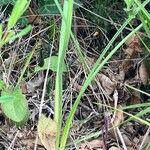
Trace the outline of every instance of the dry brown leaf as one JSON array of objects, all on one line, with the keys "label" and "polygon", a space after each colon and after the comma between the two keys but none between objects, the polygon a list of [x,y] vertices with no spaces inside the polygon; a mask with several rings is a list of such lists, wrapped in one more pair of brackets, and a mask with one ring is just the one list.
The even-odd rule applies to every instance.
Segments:
[{"label": "dry brown leaf", "polygon": [[121,150],[117,147],[113,146],[108,149],[110,150]]},{"label": "dry brown leaf", "polygon": [[130,140],[128,136],[129,135],[123,134],[122,135],[123,139],[125,143],[127,146],[131,146],[133,142],[133,141]]},{"label": "dry brown leaf", "polygon": [[140,33],[137,34],[135,34],[130,37],[126,42],[127,49],[125,49],[125,51],[128,56],[126,57],[130,57],[127,59],[133,59],[137,57],[139,52],[140,54],[143,50],[140,43],[140,39],[139,36],[143,35]]},{"label": "dry brown leaf", "polygon": [[[122,111],[116,111],[114,119],[113,117],[111,121],[113,125],[114,126],[116,127],[119,126],[121,122],[122,123],[124,119],[124,116]],[[121,106],[119,106],[118,109],[121,109]]]},{"label": "dry brown leaf", "polygon": [[41,17],[39,16],[38,15],[34,9],[30,7],[29,7],[28,11],[28,15],[27,19],[28,19],[30,23],[35,24],[40,24],[41,22]]},{"label": "dry brown leaf", "polygon": [[125,48],[125,53],[129,55],[129,56],[133,56],[132,55],[134,51],[134,49],[129,47],[126,49]]},{"label": "dry brown leaf", "polygon": [[82,86],[76,81],[72,78],[71,77],[70,81],[72,85],[72,86],[76,91],[80,91]]},{"label": "dry brown leaf", "polygon": [[52,118],[47,118],[46,116],[42,114],[40,118],[39,119],[37,127],[38,131],[38,135],[41,141],[41,142],[47,150],[55,150],[56,135],[57,131],[57,127],[56,122],[51,119]]},{"label": "dry brown leaf", "polygon": [[139,49],[135,49],[138,51],[136,52],[141,52],[142,50],[140,44],[140,38],[139,37],[143,34],[137,33],[139,34],[133,34],[125,43],[128,47],[132,48],[139,47]]},{"label": "dry brown leaf", "polygon": [[26,87],[28,92],[34,92],[36,88],[40,86],[44,81],[44,76],[43,72],[40,72],[37,77],[35,77],[31,80],[30,80],[26,83]]},{"label": "dry brown leaf", "polygon": [[106,92],[107,94],[111,95],[114,91],[116,87],[116,84],[110,80],[111,79],[106,76],[107,75],[102,74],[100,74],[99,73],[98,78],[100,81],[102,85],[102,86]]},{"label": "dry brown leaf", "polygon": [[135,34],[134,34],[128,38],[125,43],[127,46],[130,46],[131,43],[139,43],[139,39],[137,35]]},{"label": "dry brown leaf", "polygon": [[20,87],[22,91],[23,94],[24,92],[24,94],[28,92],[26,83],[22,83]]},{"label": "dry brown leaf", "polygon": [[81,144],[82,145],[78,146],[77,150],[87,150],[95,148],[102,147],[103,142],[100,140],[97,139],[95,140]]},{"label": "dry brown leaf", "polygon": [[132,92],[130,103],[130,105],[138,104],[141,103],[140,93],[136,92],[134,92],[133,94]]},{"label": "dry brown leaf", "polygon": [[146,67],[144,63],[141,63],[140,67],[139,68],[139,76],[143,84],[146,84],[148,81],[148,73]]}]

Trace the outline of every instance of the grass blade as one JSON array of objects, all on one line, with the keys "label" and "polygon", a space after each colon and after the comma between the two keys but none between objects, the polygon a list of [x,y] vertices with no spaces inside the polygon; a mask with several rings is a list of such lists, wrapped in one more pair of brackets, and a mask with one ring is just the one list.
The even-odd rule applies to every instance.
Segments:
[{"label": "grass blade", "polygon": [[7,29],[8,31],[12,28],[13,28],[16,23],[18,20],[22,15],[27,8],[28,8],[30,1],[26,0],[17,0],[17,2],[16,2],[11,14],[8,21]]},{"label": "grass blade", "polygon": [[70,36],[72,22],[73,4],[73,0],[66,0],[64,1],[62,21],[61,28],[60,36],[59,49],[58,58],[57,71],[56,75],[55,90],[55,113],[54,118],[57,124],[57,134],[56,145],[56,149],[60,148],[59,147],[59,142],[61,129],[62,119],[62,82],[63,84],[62,75],[62,62],[63,62],[65,57],[68,44]]},{"label": "grass blade", "polygon": [[16,89],[18,87],[21,81],[26,70],[29,65],[30,61],[32,58],[35,51],[40,45],[40,43],[36,43],[32,50],[29,54],[29,56],[28,56],[22,71],[21,70],[21,74],[16,85]]},{"label": "grass blade", "polygon": [[32,26],[30,25],[29,25],[23,29],[18,33],[10,38],[10,42],[13,42],[15,39],[20,38],[25,35],[32,30]]}]

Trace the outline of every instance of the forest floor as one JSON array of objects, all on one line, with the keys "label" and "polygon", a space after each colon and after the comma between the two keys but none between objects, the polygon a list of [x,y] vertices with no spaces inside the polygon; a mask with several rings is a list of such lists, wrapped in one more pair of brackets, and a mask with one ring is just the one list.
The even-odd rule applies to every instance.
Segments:
[{"label": "forest floor", "polygon": [[[149,52],[149,37],[143,28],[131,36],[118,49],[114,55],[110,57],[82,96],[81,101],[76,111],[72,125],[70,130],[66,149],[71,150],[150,150],[150,96],[149,63],[150,59]],[[20,87],[27,100],[29,109],[29,118],[26,124],[18,126],[7,117],[0,108],[0,150],[6,149],[23,150],[33,150],[36,146],[38,150],[45,149],[40,139],[36,140],[38,136],[37,127],[39,116],[41,112],[47,117],[54,118],[54,100],[55,90],[56,66],[51,66],[47,75],[48,58],[51,57],[52,64],[56,64],[59,46],[59,41],[61,18],[55,7],[51,7],[53,12],[49,12],[46,8],[41,6],[41,2],[33,0],[23,18],[15,28],[15,32],[22,28],[28,22],[33,26],[33,30],[26,36],[6,45],[1,48],[0,67],[0,79],[4,81],[7,85],[15,86],[25,64],[26,60],[30,57],[30,53],[39,42],[41,44],[35,50],[20,83]],[[71,109],[89,73],[96,61],[102,54],[105,49],[111,41],[116,33],[127,19],[127,14],[125,10],[126,5],[124,1],[112,0],[111,1],[95,0],[91,1],[85,0],[76,3],[73,14],[72,32],[76,35],[82,51],[87,68],[82,64],[74,43],[72,39],[70,40],[64,64],[63,83],[63,121],[63,126]],[[105,56],[101,60],[104,60],[121,41],[141,23],[139,18],[135,17],[124,29],[118,36],[111,45]],[[0,18],[4,26],[7,22],[8,17],[13,4],[5,4],[0,7]]]}]

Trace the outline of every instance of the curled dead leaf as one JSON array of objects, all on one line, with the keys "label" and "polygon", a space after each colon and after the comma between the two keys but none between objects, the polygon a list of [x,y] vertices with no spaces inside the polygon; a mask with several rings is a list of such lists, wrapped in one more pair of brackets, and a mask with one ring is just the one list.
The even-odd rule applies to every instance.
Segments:
[{"label": "curled dead leaf", "polygon": [[102,86],[106,92],[107,94],[111,95],[114,91],[116,87],[116,84],[110,80],[111,79],[106,76],[107,75],[102,74],[100,74],[99,73],[98,78],[100,81],[102,85]]},{"label": "curled dead leaf", "polygon": [[133,34],[125,43],[127,46],[134,49],[135,47],[139,47],[140,48],[135,50],[138,52],[142,52],[142,50],[140,44],[140,36],[143,34],[140,33],[136,33],[138,34]]},{"label": "curled dead leaf", "polygon": [[40,118],[39,119],[37,127],[38,133],[39,139],[40,137],[41,142],[47,150],[53,150],[57,149],[55,147],[56,137],[57,131],[57,127],[56,122],[51,119],[52,118],[47,118],[46,116],[42,114]]},{"label": "curled dead leaf", "polygon": [[[116,127],[120,125],[120,123],[122,123],[124,119],[123,111],[116,111],[114,118],[111,119],[111,121],[112,125]],[[120,106],[117,108],[121,110],[121,106]]]},{"label": "curled dead leaf", "polygon": [[133,34],[125,43],[127,47],[127,49],[125,49],[125,53],[126,52],[129,57],[130,55],[130,59],[136,58],[135,57],[139,54],[137,53],[141,53],[143,50],[140,43],[140,38],[141,34],[139,33],[137,34]]},{"label": "curled dead leaf", "polygon": [[139,76],[143,84],[146,84],[148,81],[148,73],[146,67],[144,63],[141,63],[140,67],[139,68]]}]

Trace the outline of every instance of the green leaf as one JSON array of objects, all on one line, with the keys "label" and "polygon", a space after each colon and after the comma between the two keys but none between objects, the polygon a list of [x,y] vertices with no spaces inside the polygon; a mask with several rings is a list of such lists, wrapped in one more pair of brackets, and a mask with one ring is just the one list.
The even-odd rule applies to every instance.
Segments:
[{"label": "green leaf", "polygon": [[15,0],[1,0],[0,3],[2,5],[6,5],[10,3],[15,3],[17,1]]},{"label": "green leaf", "polygon": [[13,42],[15,39],[20,38],[28,33],[32,28],[32,27],[33,26],[29,25],[23,29],[18,33],[10,38],[10,42]]},{"label": "green leaf", "polygon": [[[40,14],[60,14],[59,10],[58,10],[57,6],[54,1],[55,0],[46,0],[42,2],[41,0],[41,5],[38,11]],[[75,1],[75,2],[81,5],[83,4],[78,0]],[[74,4],[74,9],[80,8],[78,7],[80,6],[75,5]],[[61,4],[61,0],[59,0],[60,5]]]},{"label": "green leaf", "polygon": [[16,2],[11,14],[9,18],[7,27],[8,29],[9,30],[14,27],[19,18],[20,18],[27,8],[29,4],[29,1],[27,0],[17,0],[17,2]]},{"label": "green leaf", "polygon": [[27,100],[26,99],[24,94],[23,96],[21,89],[16,89],[13,91],[10,90],[2,91],[2,97],[9,97],[13,99],[8,100],[7,98],[7,102],[2,103],[1,106],[2,109],[6,116],[15,122],[19,123],[25,121],[23,120],[27,120],[29,113]]},{"label": "green leaf", "polygon": [[2,45],[3,45],[9,42],[12,36],[13,37],[15,34],[15,32],[11,30],[10,30],[8,34],[5,39],[2,39],[1,43],[2,41]]},{"label": "green leaf", "polygon": [[[43,67],[37,66],[35,68],[35,72],[46,70],[48,69],[48,65],[49,67],[49,69],[55,72],[57,71],[58,57],[59,56],[53,56],[49,57],[45,59],[44,58],[44,63]],[[67,72],[67,67],[65,63],[63,61],[61,71],[63,72]],[[50,62],[50,67],[49,65]]]},{"label": "green leaf", "polygon": [[1,42],[3,31],[3,27],[1,23],[0,25],[0,40]]},{"label": "green leaf", "polygon": [[39,8],[39,10],[38,10],[40,14],[59,14],[58,8],[57,7],[55,3],[51,4],[46,4]]},{"label": "green leaf", "polygon": [[8,96],[1,96],[0,99],[0,103],[4,103],[9,102],[12,100],[13,100],[14,97]]},{"label": "green leaf", "polygon": [[[23,17],[24,18],[20,18],[18,22],[20,25],[20,26],[24,26],[23,27],[29,24],[29,20],[27,18]],[[25,14],[26,16],[26,13]]]},{"label": "green leaf", "polygon": [[3,88],[5,84],[3,80],[0,80],[0,90],[2,90],[2,88]]}]

